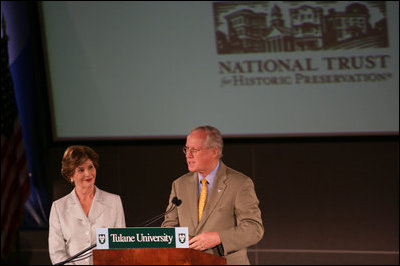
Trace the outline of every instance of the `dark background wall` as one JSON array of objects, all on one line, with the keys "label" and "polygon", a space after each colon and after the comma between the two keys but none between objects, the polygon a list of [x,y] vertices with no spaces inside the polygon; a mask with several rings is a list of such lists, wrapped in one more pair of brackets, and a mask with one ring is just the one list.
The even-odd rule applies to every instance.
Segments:
[{"label": "dark background wall", "polygon": [[[399,147],[398,136],[365,136],[337,137],[324,137],[233,139],[225,139],[224,155],[223,160],[227,165],[240,171],[252,178],[259,198],[265,230],[264,239],[248,250],[252,264],[399,264],[399,232]],[[40,124],[43,140],[43,162],[51,200],[55,200],[69,193],[72,188],[60,175],[61,158],[66,147],[72,144],[91,145],[100,155],[100,166],[96,183],[102,189],[121,195],[125,211],[127,226],[133,227],[152,217],[162,213],[166,208],[172,181],[187,171],[185,159],[181,149],[186,139],[159,140],[52,142],[49,109],[47,105],[47,92],[44,71],[39,71],[37,92],[40,109]],[[12,264],[50,264],[47,247],[48,230],[20,230],[13,244],[13,251],[9,258],[1,262]],[[37,50],[37,69],[44,69],[41,51]],[[161,225],[160,221],[152,226]]]},{"label": "dark background wall", "polygon": [[[248,175],[254,180],[265,228],[265,235],[261,242],[250,248],[249,255],[253,264],[398,264],[398,213],[398,139],[393,137],[353,137],[349,138],[258,139],[238,140],[229,139],[225,141],[224,163]],[[187,171],[182,150],[185,139],[171,141],[107,143],[91,142],[83,143],[93,147],[100,155],[100,166],[96,183],[100,188],[121,195],[125,211],[127,226],[133,227],[164,211],[167,205],[172,181]],[[46,171],[52,183],[52,200],[60,198],[70,192],[72,188],[60,175],[60,163],[64,149],[72,143],[54,143],[47,149],[46,160]],[[47,231],[20,231],[22,253],[28,264],[49,263],[47,248]],[[160,226],[160,221],[152,226]]]}]

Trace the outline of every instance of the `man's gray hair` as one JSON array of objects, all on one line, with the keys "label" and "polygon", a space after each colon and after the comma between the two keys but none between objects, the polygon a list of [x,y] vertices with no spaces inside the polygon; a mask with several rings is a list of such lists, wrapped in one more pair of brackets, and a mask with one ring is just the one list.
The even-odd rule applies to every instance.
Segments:
[{"label": "man's gray hair", "polygon": [[206,146],[210,148],[213,147],[217,147],[218,149],[218,154],[221,159],[223,155],[222,150],[223,152],[223,139],[221,134],[219,130],[216,128],[212,126],[206,125],[202,125],[204,126],[199,126],[191,130],[191,132],[196,131],[202,131],[206,132],[207,136],[206,142]]}]

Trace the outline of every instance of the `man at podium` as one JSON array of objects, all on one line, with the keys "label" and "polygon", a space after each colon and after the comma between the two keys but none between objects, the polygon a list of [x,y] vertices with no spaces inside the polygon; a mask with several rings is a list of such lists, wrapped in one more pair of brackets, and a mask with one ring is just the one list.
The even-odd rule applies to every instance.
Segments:
[{"label": "man at podium", "polygon": [[187,137],[186,144],[183,150],[186,156],[187,165],[190,172],[174,180],[170,195],[170,203],[166,210],[171,210],[174,206],[172,200],[175,196],[180,199],[182,203],[171,211],[167,211],[161,227],[188,227],[190,238],[189,242],[190,248],[225,257],[228,264],[250,264],[247,254],[247,247],[256,244],[262,239],[264,231],[258,199],[255,192],[253,181],[247,176],[226,166],[222,161],[223,140],[220,132],[217,128],[210,126],[200,126],[193,129]]}]

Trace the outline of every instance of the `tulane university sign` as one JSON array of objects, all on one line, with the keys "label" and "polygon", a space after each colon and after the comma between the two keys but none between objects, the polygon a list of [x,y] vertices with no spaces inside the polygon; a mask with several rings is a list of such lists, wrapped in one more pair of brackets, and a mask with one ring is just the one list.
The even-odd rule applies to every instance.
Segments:
[{"label": "tulane university sign", "polygon": [[96,228],[97,249],[133,248],[189,248],[188,239],[188,227],[163,228],[151,228]]}]

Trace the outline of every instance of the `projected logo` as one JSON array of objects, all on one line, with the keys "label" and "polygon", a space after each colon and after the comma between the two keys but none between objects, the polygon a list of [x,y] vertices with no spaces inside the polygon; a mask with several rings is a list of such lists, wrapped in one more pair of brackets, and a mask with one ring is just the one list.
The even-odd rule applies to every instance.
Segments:
[{"label": "projected logo", "polygon": [[218,55],[218,72],[221,88],[249,87],[304,86],[316,85],[320,88],[335,88],[336,84],[351,84],[351,88],[367,88],[366,83],[374,83],[379,82],[381,87],[389,88],[393,86],[393,77],[397,78],[398,74],[393,74],[394,63],[398,55],[398,48],[395,42],[389,45],[390,39],[389,29],[397,27],[396,21],[397,17],[387,18],[386,4],[391,7],[393,2],[363,1],[353,2],[341,1],[262,1],[242,2],[213,2],[216,48]]},{"label": "projected logo", "polygon": [[295,1],[263,1],[259,2],[217,2],[213,4],[217,54],[265,53],[343,49],[378,48],[388,47],[387,26],[385,1],[360,1],[356,2],[340,1],[309,1],[305,2]]}]

